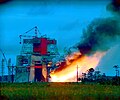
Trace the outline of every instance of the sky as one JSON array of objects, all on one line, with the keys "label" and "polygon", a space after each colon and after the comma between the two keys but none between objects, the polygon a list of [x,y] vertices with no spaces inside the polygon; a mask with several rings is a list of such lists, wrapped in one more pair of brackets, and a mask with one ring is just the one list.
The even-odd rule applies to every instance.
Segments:
[{"label": "sky", "polygon": [[[106,11],[106,6],[109,2],[111,0],[67,0],[54,0],[56,1],[50,0],[25,0],[27,1],[21,0],[9,0],[11,1],[1,4],[0,5],[0,49],[4,52],[7,59],[12,58],[12,62],[15,66],[16,55],[20,54],[21,47],[19,43],[20,39],[19,40],[19,35],[24,33],[30,29],[36,26],[37,26],[41,34],[42,35],[46,34],[48,36],[46,37],[55,38],[57,41],[57,46],[60,53],[62,54],[65,52],[63,52],[65,47],[69,48],[77,43],[81,41],[82,30],[87,27],[87,26],[93,19],[98,18],[104,18],[110,16],[111,16],[110,12]],[[3,57],[1,52],[0,56]]]}]

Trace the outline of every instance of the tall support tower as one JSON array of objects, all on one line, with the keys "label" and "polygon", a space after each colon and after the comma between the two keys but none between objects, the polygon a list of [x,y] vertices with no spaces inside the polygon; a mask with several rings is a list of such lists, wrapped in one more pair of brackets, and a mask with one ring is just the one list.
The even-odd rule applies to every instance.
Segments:
[{"label": "tall support tower", "polygon": [[[42,36],[38,36],[39,31],[37,27],[35,27],[31,29],[28,31],[24,33],[26,34],[20,35],[20,43],[22,43],[22,49],[21,54],[17,56],[16,71],[16,81],[20,80],[21,81],[25,81],[23,80],[30,81],[47,81],[47,79],[46,79],[48,75],[47,70],[48,69],[50,68],[47,68],[50,63],[51,63],[53,58],[57,56],[55,55],[59,55],[57,47],[57,41],[54,39],[48,38],[48,37],[44,35]],[[31,31],[34,30],[34,36],[29,35],[27,34]],[[26,76],[26,80],[25,78],[24,76]]]}]

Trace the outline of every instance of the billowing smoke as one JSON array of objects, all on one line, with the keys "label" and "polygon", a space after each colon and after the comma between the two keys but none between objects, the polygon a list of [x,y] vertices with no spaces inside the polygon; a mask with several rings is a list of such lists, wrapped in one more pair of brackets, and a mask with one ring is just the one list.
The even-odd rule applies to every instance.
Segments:
[{"label": "billowing smoke", "polygon": [[[70,64],[76,60],[76,59],[84,57],[84,55],[91,55],[97,52],[105,52],[111,48],[112,47],[118,44],[120,44],[120,20],[118,16],[119,16],[120,12],[120,0],[113,0],[109,5],[108,3],[107,10],[117,13],[118,13],[116,17],[116,15],[112,17],[104,18],[99,18],[95,19],[88,25],[86,29],[83,30],[83,34],[81,38],[82,39],[78,44],[76,47],[77,47],[80,52],[80,54],[73,58],[75,59],[69,59]],[[67,63],[66,63],[67,61],[57,69],[54,71],[56,72],[60,71],[67,67]]]},{"label": "billowing smoke", "polygon": [[94,20],[88,25],[87,29],[86,29],[83,31],[82,42],[79,43],[78,46],[77,46],[82,54],[88,54],[95,53],[97,51],[106,51],[116,44],[119,43],[120,43],[120,18],[119,20],[120,16],[120,0],[112,0],[112,2],[111,2],[107,5],[106,9],[114,14],[114,16],[109,18],[99,18]]},{"label": "billowing smoke", "polygon": [[[67,67],[67,61],[69,62],[69,65],[77,59],[79,58],[79,59],[83,57],[85,56],[83,55],[88,55],[88,56],[93,54],[97,52],[105,52],[117,44],[120,44],[120,21],[118,21],[118,19],[113,18],[115,17],[112,17],[108,18],[100,18],[93,20],[83,32],[82,39],[80,42],[79,44],[78,42],[77,48],[79,49],[80,53],[77,55],[71,55],[73,54],[68,55],[68,57],[66,62],[62,63],[59,68],[54,72],[56,72],[60,71]],[[69,58],[71,59],[68,59]]]},{"label": "billowing smoke", "polygon": [[107,5],[107,10],[117,14],[120,15],[120,0],[112,0],[112,2]]},{"label": "billowing smoke", "polygon": [[11,1],[13,0],[0,0],[0,4],[4,4]]},{"label": "billowing smoke", "polygon": [[118,19],[112,18],[99,18],[94,20],[88,25],[87,29],[85,29],[83,33],[82,40],[78,45],[79,46],[77,46],[82,54],[88,54],[95,53],[97,51],[107,51],[112,46],[119,42],[120,42],[120,21],[116,20]]}]

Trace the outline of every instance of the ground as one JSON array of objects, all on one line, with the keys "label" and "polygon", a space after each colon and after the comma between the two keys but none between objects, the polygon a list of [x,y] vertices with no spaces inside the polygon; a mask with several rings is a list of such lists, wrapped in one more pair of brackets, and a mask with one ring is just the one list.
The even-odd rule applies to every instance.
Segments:
[{"label": "ground", "polygon": [[0,91],[1,89],[1,96],[2,100],[17,100],[36,100],[42,99],[53,100],[85,100],[120,100],[120,86],[106,85],[95,84],[91,84],[73,83],[44,83],[45,82],[41,83],[7,83],[2,83],[1,86]]}]

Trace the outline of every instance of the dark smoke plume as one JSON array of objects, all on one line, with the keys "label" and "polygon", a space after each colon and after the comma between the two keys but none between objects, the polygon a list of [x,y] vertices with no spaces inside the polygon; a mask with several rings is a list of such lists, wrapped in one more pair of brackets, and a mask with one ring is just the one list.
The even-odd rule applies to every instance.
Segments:
[{"label": "dark smoke plume", "polygon": [[[93,20],[83,32],[82,39],[78,45],[77,46],[77,47],[82,54],[81,56],[80,54],[78,58],[81,58],[85,56],[83,55],[89,55],[93,54],[98,51],[102,52],[106,51],[117,44],[120,44],[120,21],[117,20],[119,19],[116,19],[112,17],[110,18],[100,18]],[[55,70],[55,72],[58,72],[62,70],[67,67],[67,64],[65,63],[62,65],[61,63],[60,67]],[[77,59],[73,59],[69,61],[70,63],[71,64]]]},{"label": "dark smoke plume", "polygon": [[117,43],[119,43],[120,45],[120,18],[119,20],[120,14],[120,0],[112,0],[112,2],[107,5],[107,10],[110,10],[108,11],[113,12],[117,14],[119,16],[115,16],[112,18],[113,17],[109,18],[101,18],[93,20],[88,26],[86,30],[83,31],[83,35],[82,40],[77,47],[78,47],[78,48],[82,54],[89,54],[93,53],[97,51],[105,51],[111,48],[111,46],[113,46]]},{"label": "dark smoke plume", "polygon": [[115,13],[120,15],[120,0],[112,0],[112,2],[107,5],[107,10]]},{"label": "dark smoke plume", "polygon": [[[107,10],[108,10],[117,14],[119,15],[117,16],[106,18],[98,18],[93,20],[83,32],[82,39],[80,42],[81,43],[78,43],[77,47],[81,53],[83,55],[79,55],[79,58],[81,58],[85,55],[88,55],[93,54],[98,51],[104,52],[105,51],[106,51],[117,44],[120,44],[120,17],[119,19],[120,11],[120,0],[113,0],[109,5],[108,3]],[[62,65],[61,64],[59,68],[55,70],[55,72],[60,71],[67,67],[67,64],[66,63]],[[73,61],[77,59],[72,59],[74,60],[68,61],[72,64]]]},{"label": "dark smoke plume", "polygon": [[0,4],[4,4],[11,1],[13,0],[0,0]]},{"label": "dark smoke plume", "polygon": [[[120,21],[119,21],[116,19],[112,17],[110,18],[100,18],[93,20],[83,32],[82,39],[81,41],[77,46],[79,50],[82,54],[77,57],[82,59],[83,56],[86,55],[94,54],[95,52],[99,51],[101,52],[106,51],[117,44],[120,44]],[[55,70],[55,72],[61,71],[63,69],[67,67],[67,65],[64,61],[64,64],[61,64],[60,67]],[[72,64],[73,61],[77,59],[71,59],[73,60],[68,61]]]},{"label": "dark smoke plume", "polygon": [[95,53],[97,51],[105,51],[109,49],[111,49],[109,48],[115,44],[115,43],[119,41],[120,44],[120,21],[116,20],[118,19],[110,18],[98,18],[100,19],[96,19],[91,22],[88,26],[86,30],[84,30],[82,38],[82,41],[77,45],[79,46],[77,46],[81,53],[84,54],[88,54]]}]

